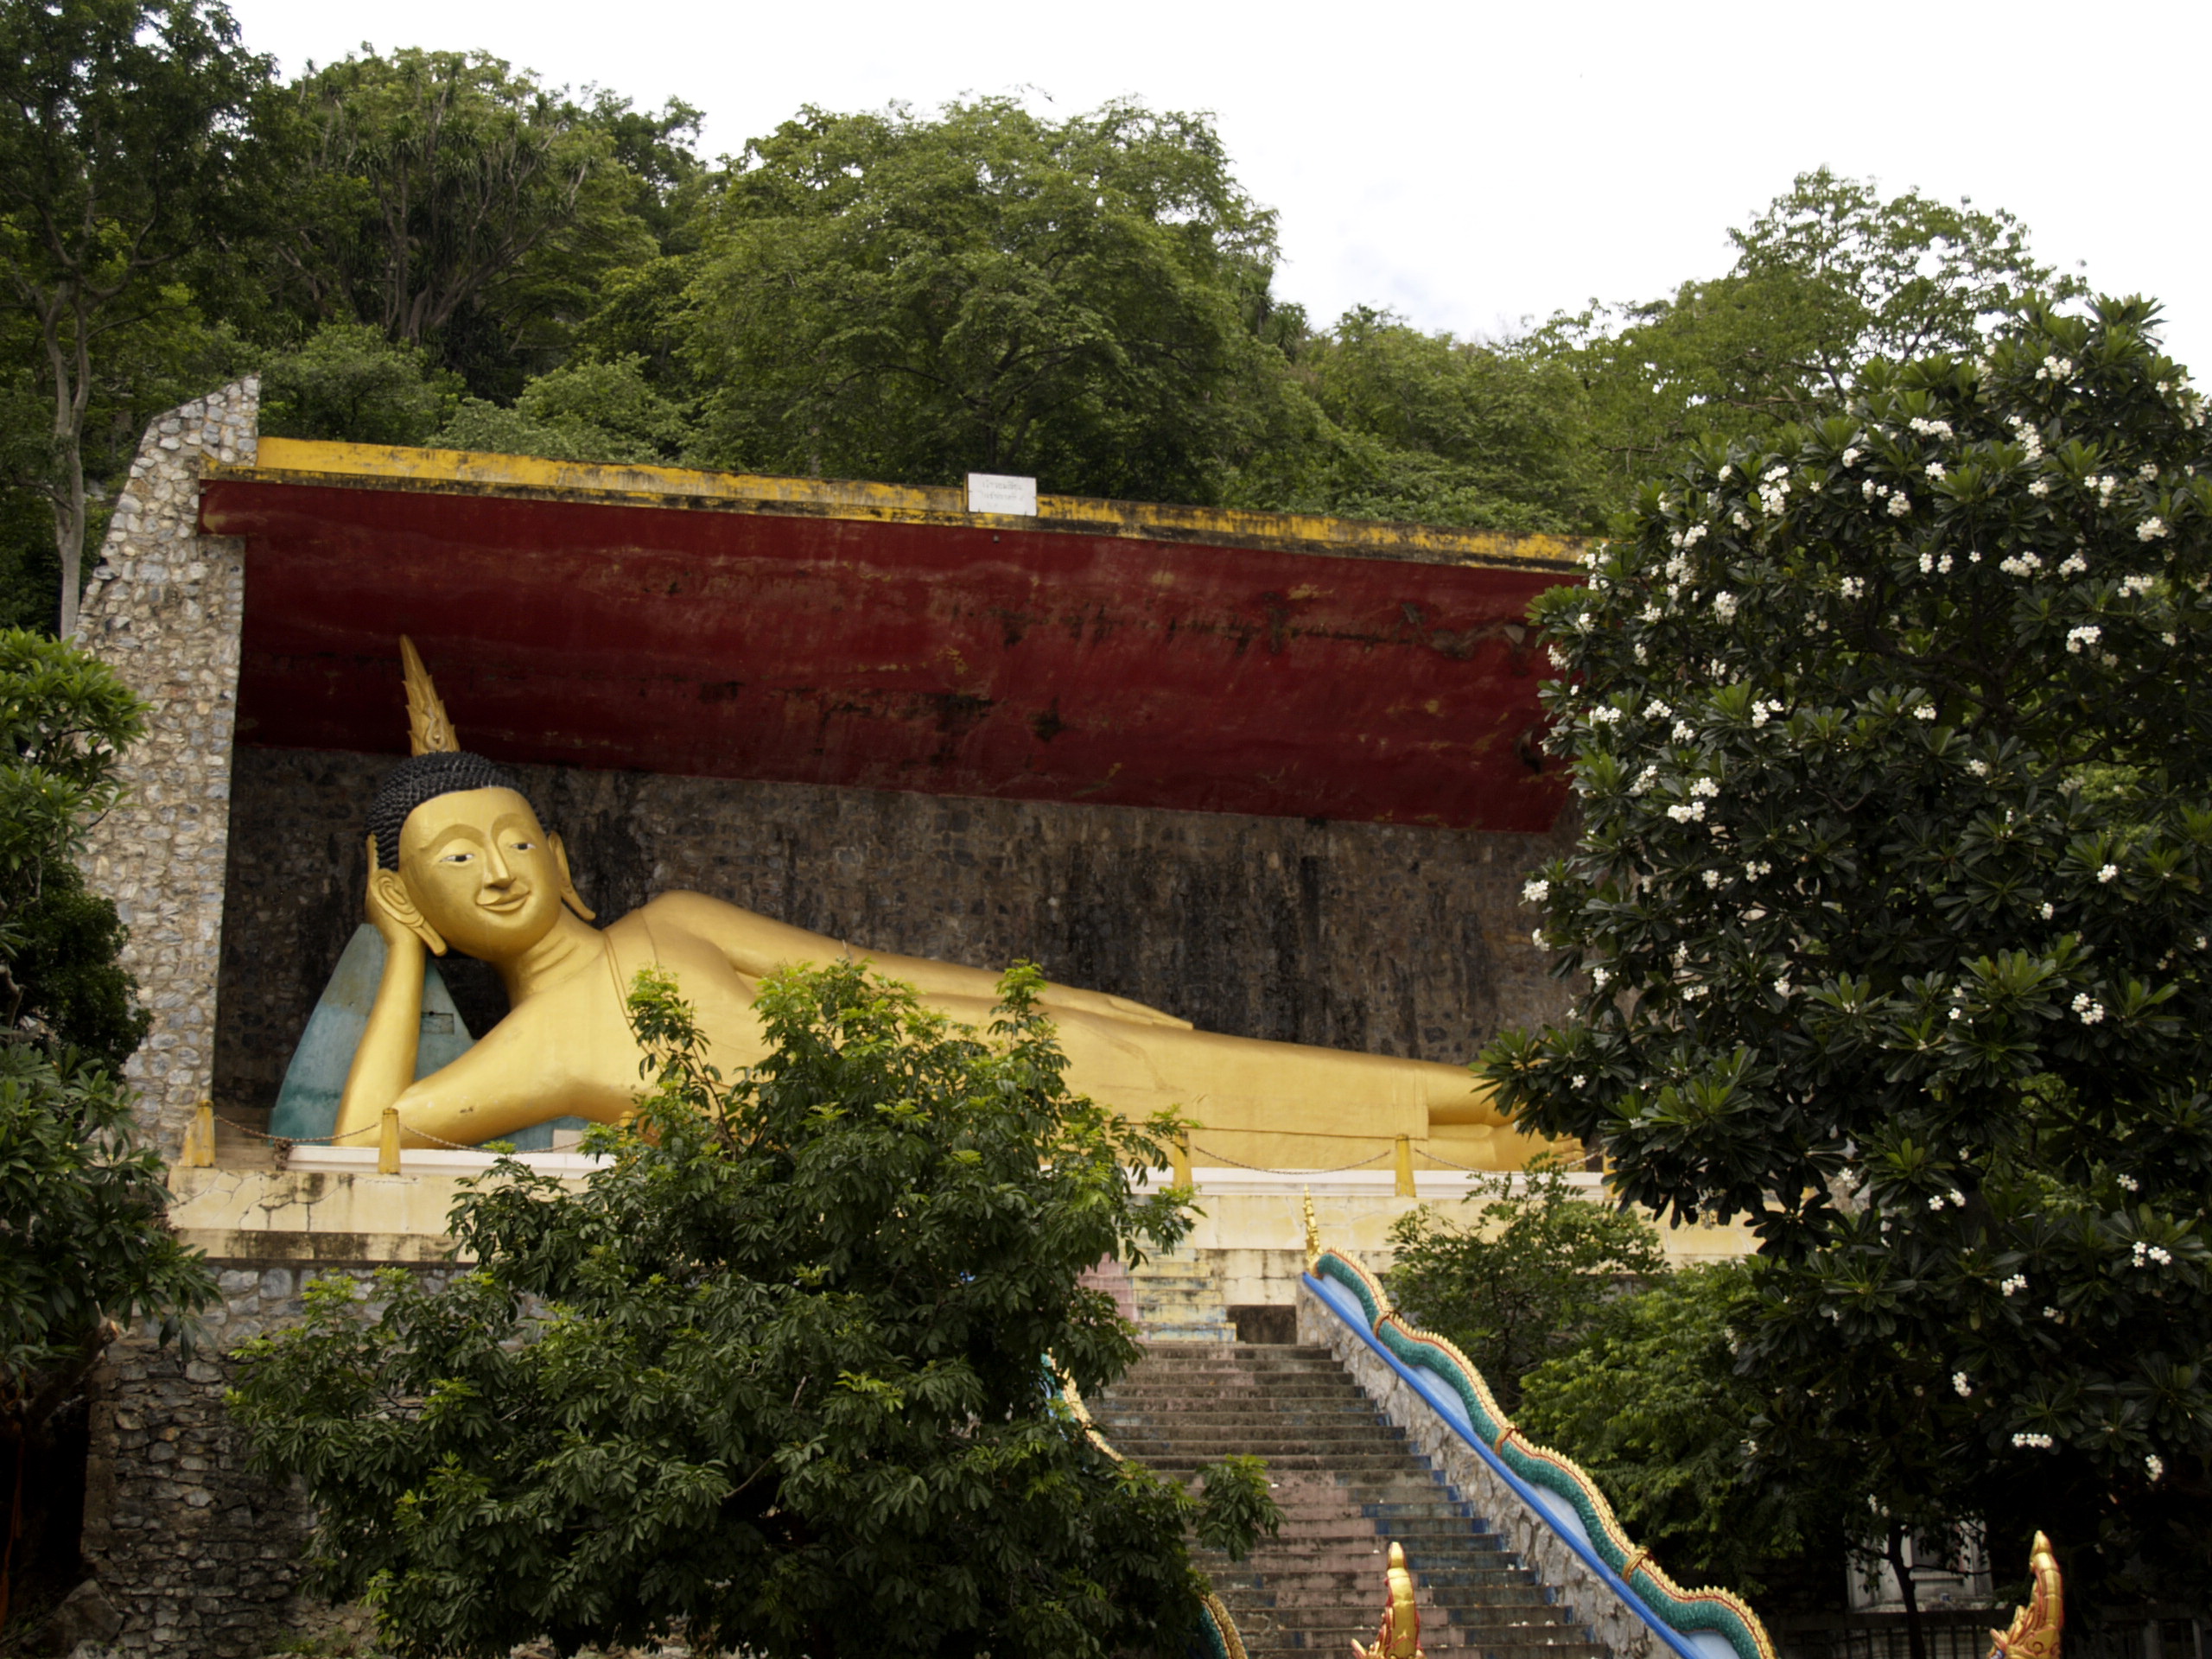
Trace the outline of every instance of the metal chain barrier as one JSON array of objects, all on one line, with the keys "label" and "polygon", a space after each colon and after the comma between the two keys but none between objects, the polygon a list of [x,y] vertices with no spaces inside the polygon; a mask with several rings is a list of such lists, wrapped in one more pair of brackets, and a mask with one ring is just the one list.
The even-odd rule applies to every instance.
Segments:
[{"label": "metal chain barrier", "polygon": [[1369,1166],[1391,1156],[1393,1148],[1388,1148],[1368,1159],[1343,1166],[1313,1168],[1279,1168],[1249,1164],[1193,1143],[1192,1154],[1202,1153],[1223,1164],[1258,1173],[1289,1175],[1343,1173]]},{"label": "metal chain barrier", "polygon": [[[381,1132],[381,1123],[320,1137],[276,1135],[211,1111],[213,1119],[240,1134],[288,1148],[300,1145],[334,1145],[365,1135],[376,1135]],[[468,1152],[482,1152],[482,1146],[453,1142],[409,1124],[403,1120],[400,1127],[410,1135],[444,1148]]]}]

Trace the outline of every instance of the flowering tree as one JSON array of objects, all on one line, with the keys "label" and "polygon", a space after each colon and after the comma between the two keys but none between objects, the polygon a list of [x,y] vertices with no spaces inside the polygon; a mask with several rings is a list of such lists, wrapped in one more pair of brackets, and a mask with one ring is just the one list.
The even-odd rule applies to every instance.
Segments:
[{"label": "flowering tree", "polygon": [[1998,1562],[2022,1558],[2030,1529],[2050,1529],[2089,1595],[2203,1599],[2212,1523],[2212,1262],[2206,1217],[2212,1174],[2212,485],[2203,402],[2156,348],[2154,306],[2107,300],[2087,320],[2036,311],[1977,360],[1940,358],[1866,372],[1847,414],[1788,434],[1774,451],[1708,448],[1643,499],[1632,535],[1599,548],[1586,588],[1554,590],[1535,608],[1562,674],[1548,692],[1586,822],[1578,846],[1528,885],[1558,969],[1581,987],[1569,1019],[1496,1044],[1484,1064],[1508,1102],[1541,1132],[1600,1139],[1622,1197],[1680,1213],[1750,1214],[1763,1241],[1758,1316],[1733,1334],[1768,1401],[1751,1463],[1848,1483],[1864,1545],[1897,1558],[1915,1530],[1986,1516]]}]

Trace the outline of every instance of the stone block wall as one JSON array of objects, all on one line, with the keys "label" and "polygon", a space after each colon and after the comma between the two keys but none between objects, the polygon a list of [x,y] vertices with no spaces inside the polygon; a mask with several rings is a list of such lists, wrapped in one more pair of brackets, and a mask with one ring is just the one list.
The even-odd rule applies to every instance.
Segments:
[{"label": "stone block wall", "polygon": [[244,576],[241,543],[197,533],[199,480],[205,460],[250,464],[255,456],[259,383],[251,378],[181,407],[152,423],[131,468],[81,605],[80,639],[151,705],[146,733],[120,769],[128,796],[91,831],[86,864],[90,886],[114,900],[130,932],[121,961],[134,975],[154,1025],[125,1071],[141,1094],[141,1114],[172,1154],[194,1105],[211,1090]]},{"label": "stone block wall", "polygon": [[82,1552],[122,1625],[110,1644],[117,1653],[183,1659],[257,1659],[314,1613],[297,1590],[309,1516],[303,1493],[266,1478],[249,1465],[243,1433],[230,1421],[222,1399],[232,1370],[228,1351],[262,1332],[300,1317],[303,1291],[317,1276],[339,1275],[357,1282],[365,1296],[374,1269],[366,1266],[308,1269],[236,1262],[218,1265],[222,1301],[207,1315],[207,1342],[188,1360],[142,1331],[116,1344],[94,1379]]},{"label": "stone block wall", "polygon": [[[899,793],[559,767],[513,767],[550,827],[563,834],[584,898],[609,919],[671,888],[697,890],[856,945],[994,968],[1027,957],[1058,980],[1131,997],[1227,1033],[1462,1063],[1501,1027],[1553,1017],[1565,999],[1529,936],[1534,915],[1519,899],[1525,875],[1562,848],[1558,837]],[[365,804],[396,756],[256,748],[247,738],[236,753],[214,1077],[218,1101],[246,1109],[270,1105],[315,1001],[361,913]],[[505,1008],[490,970],[449,957],[442,966],[465,1018],[479,1035]],[[404,730],[395,671],[394,733]]]}]

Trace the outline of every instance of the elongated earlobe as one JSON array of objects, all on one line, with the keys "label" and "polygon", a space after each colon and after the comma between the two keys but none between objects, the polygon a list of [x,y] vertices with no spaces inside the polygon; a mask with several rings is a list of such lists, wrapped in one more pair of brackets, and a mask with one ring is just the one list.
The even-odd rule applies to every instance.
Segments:
[{"label": "elongated earlobe", "polygon": [[564,843],[557,832],[548,832],[548,842],[555,856],[561,882],[561,896],[563,903],[581,918],[588,922],[595,921],[595,912],[584,903],[575,887]]},{"label": "elongated earlobe", "polygon": [[432,954],[443,957],[450,949],[440,932],[423,916],[398,874],[378,868],[372,871],[369,880],[371,903],[414,934]]}]

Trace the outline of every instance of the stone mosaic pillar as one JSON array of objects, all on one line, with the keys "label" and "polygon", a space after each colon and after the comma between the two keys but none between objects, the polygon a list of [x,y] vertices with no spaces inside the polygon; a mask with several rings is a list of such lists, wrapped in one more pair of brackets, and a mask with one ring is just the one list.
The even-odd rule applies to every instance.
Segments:
[{"label": "stone mosaic pillar", "polygon": [[146,432],[81,604],[80,641],[149,704],[146,732],[120,767],[128,793],[90,834],[86,863],[90,887],[114,900],[130,934],[120,960],[134,976],[153,1026],[125,1073],[142,1095],[141,1116],[166,1153],[174,1156],[193,1110],[211,1088],[244,584],[242,542],[198,533],[199,480],[204,461],[251,464],[256,455],[259,382],[251,377],[156,417]]}]

